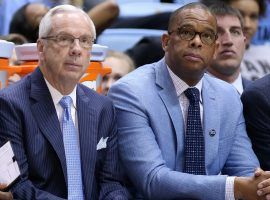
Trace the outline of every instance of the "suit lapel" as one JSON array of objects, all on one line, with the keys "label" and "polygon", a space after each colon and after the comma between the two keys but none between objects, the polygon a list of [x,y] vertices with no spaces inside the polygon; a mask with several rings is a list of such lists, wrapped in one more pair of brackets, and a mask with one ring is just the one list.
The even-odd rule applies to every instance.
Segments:
[{"label": "suit lapel", "polygon": [[97,151],[96,151],[98,128],[98,121],[97,112],[94,105],[90,102],[90,98],[86,96],[82,89],[78,84],[77,93],[77,110],[78,124],[80,143],[81,160],[82,166],[83,182],[85,190],[85,199],[91,199],[91,190],[95,172],[96,155]]},{"label": "suit lapel", "polygon": [[[184,122],[181,109],[173,83],[166,67],[165,62],[163,58],[155,67],[156,75],[156,83],[161,89],[158,93],[164,104],[167,110],[172,121],[173,125],[175,129],[177,141],[177,148],[176,163],[182,163],[184,159],[180,156],[184,154]],[[206,168],[215,160],[218,153],[219,138],[220,122],[220,111],[218,106],[218,100],[216,99],[215,90],[209,82],[208,78],[204,76],[202,93],[204,114],[203,119],[203,126],[205,138],[205,146]]]},{"label": "suit lapel", "polygon": [[220,117],[221,115],[218,103],[218,100],[215,94],[216,93],[215,89],[210,83],[208,79],[207,75],[205,75],[203,81],[202,92],[204,116],[203,117],[203,126],[205,138],[205,147],[206,169],[210,164],[215,162],[214,161],[218,153],[219,138],[220,122]]},{"label": "suit lapel", "polygon": [[[181,110],[175,88],[172,81],[166,66],[164,58],[160,61],[159,61],[155,67],[156,77],[156,83],[161,89],[158,93],[164,104],[167,110],[173,124],[175,130],[177,141],[177,146],[176,153],[177,151],[176,159],[176,163],[182,163],[182,160],[181,155],[183,155],[184,145],[184,131],[182,111]],[[176,170],[179,170],[180,165],[176,165]]]},{"label": "suit lapel", "polygon": [[60,125],[52,99],[42,74],[38,67],[31,76],[31,86],[30,97],[34,100],[31,106],[31,110],[36,120],[39,125],[41,131],[47,139],[52,146],[56,153],[61,163],[64,176],[65,176],[65,180],[67,184],[66,164],[64,148],[62,134],[60,127]]},{"label": "suit lapel", "polygon": [[244,89],[253,82],[242,77],[242,79],[243,89]]}]

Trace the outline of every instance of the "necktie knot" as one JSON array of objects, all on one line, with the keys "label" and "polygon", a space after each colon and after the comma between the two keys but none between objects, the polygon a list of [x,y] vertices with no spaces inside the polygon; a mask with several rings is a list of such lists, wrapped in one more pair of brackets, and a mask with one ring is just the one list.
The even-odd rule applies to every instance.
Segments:
[{"label": "necktie knot", "polygon": [[62,98],[59,102],[59,103],[62,107],[64,109],[68,108],[69,109],[71,107],[72,99],[70,96],[66,96],[62,97]]},{"label": "necktie knot", "polygon": [[184,91],[184,93],[188,99],[189,99],[190,103],[194,104],[199,102],[200,101],[200,97],[199,90],[197,88],[193,87],[194,88],[189,88]]},{"label": "necktie knot", "polygon": [[66,120],[70,120],[71,118],[71,110],[72,98],[69,96],[65,96],[59,101],[59,105],[60,104],[64,111],[63,119]]}]

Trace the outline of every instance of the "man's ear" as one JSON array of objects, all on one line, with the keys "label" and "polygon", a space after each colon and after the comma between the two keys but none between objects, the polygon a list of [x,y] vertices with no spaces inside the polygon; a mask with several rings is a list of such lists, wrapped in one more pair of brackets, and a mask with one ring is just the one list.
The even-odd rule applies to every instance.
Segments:
[{"label": "man's ear", "polygon": [[163,34],[161,40],[162,38],[162,47],[165,52],[166,52],[170,41],[170,36],[166,33]]},{"label": "man's ear", "polygon": [[37,42],[37,49],[38,53],[42,53],[44,50],[44,41],[43,41],[40,39],[38,39]]},{"label": "man's ear", "polygon": [[44,56],[44,50],[45,46],[44,41],[45,40],[39,39],[37,41],[37,52],[40,60],[43,60]]},{"label": "man's ear", "polygon": [[40,39],[38,39],[37,42],[37,47],[38,53],[44,52],[43,51],[44,45],[44,41]]},{"label": "man's ear", "polygon": [[217,52],[220,44],[217,39],[215,43],[214,46],[215,44],[215,49],[213,57],[213,59],[216,59],[217,55]]}]

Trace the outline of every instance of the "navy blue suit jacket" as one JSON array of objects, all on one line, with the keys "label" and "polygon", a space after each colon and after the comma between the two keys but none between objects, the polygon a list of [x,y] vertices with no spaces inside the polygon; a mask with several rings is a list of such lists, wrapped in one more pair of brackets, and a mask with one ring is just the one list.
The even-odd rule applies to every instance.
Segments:
[{"label": "navy blue suit jacket", "polygon": [[[14,85],[0,91],[0,141],[2,145],[7,139],[10,140],[21,171],[21,177],[17,183],[11,188],[14,198],[23,199],[50,199],[50,200],[67,198],[67,173],[64,147],[60,125],[52,99],[42,74],[38,67],[33,73]],[[82,85],[78,84],[77,91],[77,111],[79,135],[81,153],[82,171],[85,199],[93,200],[100,199],[126,199],[126,192],[120,183],[120,177],[118,170],[117,131],[114,108],[110,100],[106,97],[99,95]],[[104,138],[108,137],[107,148],[97,150],[97,144],[102,137]]]},{"label": "navy blue suit jacket", "polygon": [[252,145],[253,149],[257,156],[260,162],[262,169],[270,171],[270,161],[269,157],[270,153],[270,75],[266,75],[266,76],[253,82],[253,83],[246,88],[241,97],[243,103],[244,113],[245,121],[246,119],[247,132],[252,141]]},{"label": "navy blue suit jacket", "polygon": [[245,87],[246,88],[251,84],[252,84],[253,81],[251,81],[247,79],[242,77],[243,90],[244,89],[245,91]]}]

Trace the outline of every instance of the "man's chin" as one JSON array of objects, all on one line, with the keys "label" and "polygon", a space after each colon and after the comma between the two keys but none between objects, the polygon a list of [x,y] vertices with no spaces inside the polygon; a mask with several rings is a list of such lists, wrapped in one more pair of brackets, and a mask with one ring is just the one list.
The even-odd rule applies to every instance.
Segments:
[{"label": "man's chin", "polygon": [[82,75],[80,74],[77,73],[79,72],[70,71],[68,72],[64,75],[64,80],[68,82],[79,82],[82,77]]}]

